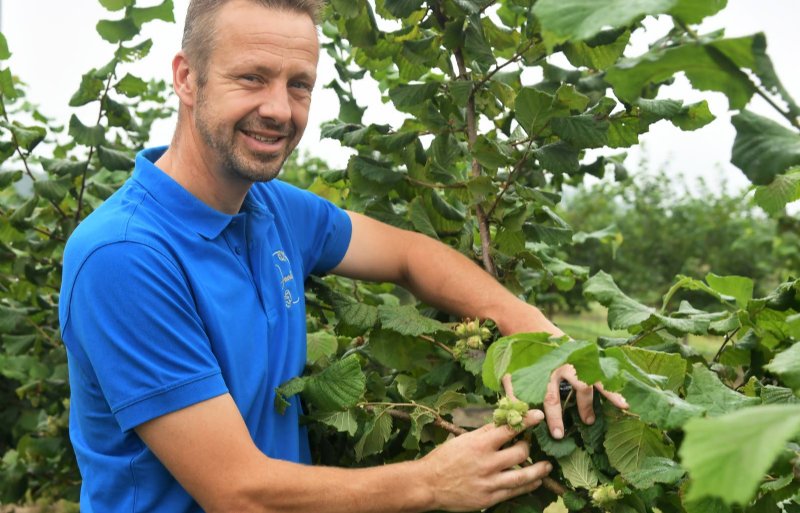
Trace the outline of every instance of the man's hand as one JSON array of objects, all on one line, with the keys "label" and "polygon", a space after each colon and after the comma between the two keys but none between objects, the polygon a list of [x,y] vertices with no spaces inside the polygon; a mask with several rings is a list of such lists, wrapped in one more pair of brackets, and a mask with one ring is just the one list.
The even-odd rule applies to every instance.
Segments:
[{"label": "man's hand", "polygon": [[[552,464],[544,461],[522,468],[512,468],[523,463],[529,458],[530,444],[522,440],[504,448],[519,432],[507,426],[488,424],[478,429],[457,437],[438,447],[422,459],[420,467],[428,475],[426,482],[431,484],[436,508],[449,511],[472,511],[486,508],[497,503],[534,490],[540,486],[544,477],[552,470]],[[529,410],[524,419],[525,428],[536,425],[545,418],[541,410]]]},{"label": "man's hand", "polygon": [[[598,382],[591,386],[579,380],[573,365],[567,364],[553,371],[549,382],[543,404],[544,412],[550,432],[553,438],[560,439],[565,435],[560,392],[560,385],[562,381],[567,381],[572,387],[575,394],[579,415],[583,422],[590,425],[594,423],[596,418],[593,408],[594,389],[596,389],[615,406],[622,409],[627,409],[628,405],[624,397],[618,393],[610,392],[604,389],[602,384]],[[515,399],[510,374],[506,374],[501,380],[508,397]]]}]

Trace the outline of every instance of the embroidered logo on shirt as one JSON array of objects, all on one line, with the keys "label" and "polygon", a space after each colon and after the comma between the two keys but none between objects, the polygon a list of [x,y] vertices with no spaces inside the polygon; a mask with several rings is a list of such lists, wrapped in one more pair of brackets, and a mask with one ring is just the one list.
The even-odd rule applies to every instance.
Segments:
[{"label": "embroidered logo on shirt", "polygon": [[291,308],[293,304],[299,303],[300,298],[296,291],[293,274],[291,269],[291,265],[289,259],[283,251],[275,251],[273,255],[275,266],[281,278],[281,284],[283,297],[286,308]]}]

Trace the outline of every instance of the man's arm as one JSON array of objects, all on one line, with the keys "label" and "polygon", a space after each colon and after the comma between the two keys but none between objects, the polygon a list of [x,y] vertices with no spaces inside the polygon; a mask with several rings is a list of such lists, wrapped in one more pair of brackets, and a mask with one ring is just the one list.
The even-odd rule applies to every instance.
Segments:
[{"label": "man's arm", "polygon": [[[446,442],[420,460],[363,469],[345,469],[302,465],[268,458],[254,445],[243,420],[230,395],[226,394],[154,419],[137,427],[136,432],[188,492],[208,513],[291,512],[325,511],[331,513],[346,512],[411,512],[432,510],[467,511],[485,508],[496,503],[536,489],[552,467],[545,462],[519,469],[511,469],[528,458],[529,446],[524,440],[503,448],[517,433],[506,426],[489,425]],[[532,427],[544,417],[541,412],[531,411],[525,420]]]},{"label": "man's arm", "polygon": [[356,213],[348,212],[353,225],[351,242],[342,262],[331,272],[353,278],[372,281],[390,281],[405,287],[421,300],[441,310],[460,316],[494,320],[504,335],[520,332],[545,332],[560,336],[565,334],[544,316],[541,311],[513,295],[491,276],[457,251],[442,243],[418,233],[398,229]]},{"label": "man's arm", "polygon": [[[342,262],[331,272],[358,279],[394,282],[408,289],[419,299],[437,308],[459,316],[492,319],[504,335],[522,332],[545,332],[557,336],[565,334],[546,318],[540,310],[513,295],[492,277],[463,255],[442,243],[418,233],[398,229],[356,213],[348,212],[352,222],[352,235],[350,244]],[[554,372],[548,385],[543,407],[551,434],[556,438],[563,438],[564,430],[559,390],[560,381],[566,380],[574,387],[580,418],[590,425],[596,420],[593,411],[593,387],[580,381],[571,365],[565,365]],[[607,392],[599,384],[595,387],[617,407],[626,408],[627,404],[621,395]]]}]

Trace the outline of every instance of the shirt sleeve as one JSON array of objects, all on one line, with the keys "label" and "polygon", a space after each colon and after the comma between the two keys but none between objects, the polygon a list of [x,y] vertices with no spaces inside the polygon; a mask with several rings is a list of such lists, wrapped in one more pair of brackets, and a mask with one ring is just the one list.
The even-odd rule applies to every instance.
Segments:
[{"label": "shirt sleeve", "polygon": [[338,265],[345,255],[351,241],[352,226],[348,213],[327,200],[309,192],[277,180],[274,182],[285,203],[286,212],[291,212],[289,219],[295,239],[303,259],[305,274],[323,274]]},{"label": "shirt sleeve", "polygon": [[194,303],[193,296],[184,275],[173,261],[154,248],[136,242],[118,242],[98,248],[83,263],[75,280],[69,299],[69,312],[63,331],[63,337],[71,351],[79,353],[79,359],[87,375],[94,375],[101,390],[122,430],[126,431],[152,419],[225,393],[227,389]]}]

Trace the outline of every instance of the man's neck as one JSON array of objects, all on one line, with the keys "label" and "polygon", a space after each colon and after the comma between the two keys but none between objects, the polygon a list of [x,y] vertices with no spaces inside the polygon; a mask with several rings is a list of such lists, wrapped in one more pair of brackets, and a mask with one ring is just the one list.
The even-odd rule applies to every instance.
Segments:
[{"label": "man's neck", "polygon": [[176,181],[193,195],[211,207],[227,214],[235,214],[239,212],[244,199],[252,184],[228,175],[219,163],[213,157],[211,153],[202,151],[205,147],[199,139],[199,135],[190,130],[179,130],[175,133],[170,147],[158,160],[155,165]]}]

